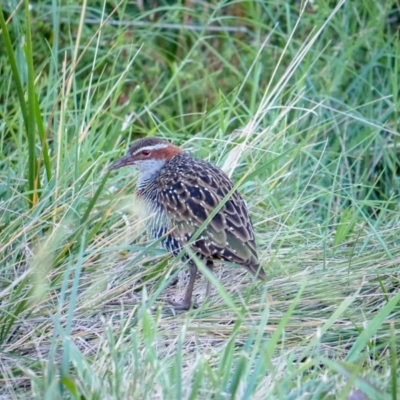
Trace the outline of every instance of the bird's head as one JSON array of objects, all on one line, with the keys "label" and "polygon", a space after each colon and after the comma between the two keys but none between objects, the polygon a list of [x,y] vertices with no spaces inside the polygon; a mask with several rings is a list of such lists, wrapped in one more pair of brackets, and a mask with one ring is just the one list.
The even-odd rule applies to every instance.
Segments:
[{"label": "bird's head", "polygon": [[128,150],[127,154],[111,165],[109,169],[112,170],[118,169],[125,166],[133,166],[139,169],[140,176],[139,177],[139,181],[145,181],[156,174],[170,160],[175,156],[183,152],[180,148],[163,139],[153,137],[147,138],[136,140],[132,147]]}]

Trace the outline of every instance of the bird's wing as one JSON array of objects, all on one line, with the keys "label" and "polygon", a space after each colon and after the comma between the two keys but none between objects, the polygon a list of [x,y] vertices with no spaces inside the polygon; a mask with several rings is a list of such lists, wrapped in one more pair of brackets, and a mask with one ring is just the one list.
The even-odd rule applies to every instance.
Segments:
[{"label": "bird's wing", "polygon": [[[190,158],[181,157],[179,164],[175,168],[175,172],[168,175],[163,174],[163,178],[158,184],[162,189],[159,193],[159,202],[163,207],[170,223],[171,233],[181,246],[185,245],[200,226],[230,191],[233,186],[229,178],[219,169],[206,161]],[[257,257],[253,226],[249,217],[246,205],[238,192],[234,191],[232,195],[225,203],[201,234],[193,246],[194,250],[206,257],[218,258],[228,260],[244,266],[255,274],[259,263]]]}]

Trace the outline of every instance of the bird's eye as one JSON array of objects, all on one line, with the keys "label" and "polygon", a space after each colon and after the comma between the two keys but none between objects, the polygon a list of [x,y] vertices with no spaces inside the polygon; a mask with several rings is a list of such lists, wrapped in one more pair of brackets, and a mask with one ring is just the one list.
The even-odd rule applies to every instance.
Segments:
[{"label": "bird's eye", "polygon": [[146,157],[150,155],[150,151],[148,150],[142,150],[142,152],[141,152],[143,156],[147,156]]}]

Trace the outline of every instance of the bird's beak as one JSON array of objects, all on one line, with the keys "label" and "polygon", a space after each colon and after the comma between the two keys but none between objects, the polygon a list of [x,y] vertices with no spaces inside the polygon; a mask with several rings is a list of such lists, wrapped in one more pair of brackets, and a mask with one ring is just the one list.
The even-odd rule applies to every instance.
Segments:
[{"label": "bird's beak", "polygon": [[132,158],[129,153],[121,158],[109,167],[109,170],[115,170],[128,165],[132,165]]}]

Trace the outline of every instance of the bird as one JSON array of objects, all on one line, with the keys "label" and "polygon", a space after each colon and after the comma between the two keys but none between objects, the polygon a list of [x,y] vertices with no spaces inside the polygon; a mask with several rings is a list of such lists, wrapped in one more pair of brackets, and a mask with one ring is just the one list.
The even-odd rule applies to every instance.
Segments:
[{"label": "bird", "polygon": [[[136,140],[125,155],[108,168],[114,170],[127,166],[136,167],[139,172],[135,192],[136,198],[143,206],[148,219],[146,225],[150,238],[161,239],[162,247],[176,257],[187,244],[190,249],[181,259],[189,264],[190,276],[182,302],[168,301],[176,310],[188,310],[193,306],[192,295],[197,273],[197,266],[189,253],[195,254],[212,272],[215,261],[228,261],[244,267],[248,271],[261,280],[266,280],[266,275],[258,259],[254,230],[247,206],[239,192],[235,189],[226,200],[226,196],[235,188],[233,182],[220,168],[205,160],[197,158],[168,141],[157,137],[147,137]],[[219,204],[226,201],[196,239],[190,244],[191,238]],[[210,295],[210,281],[207,281],[206,298]]]}]

